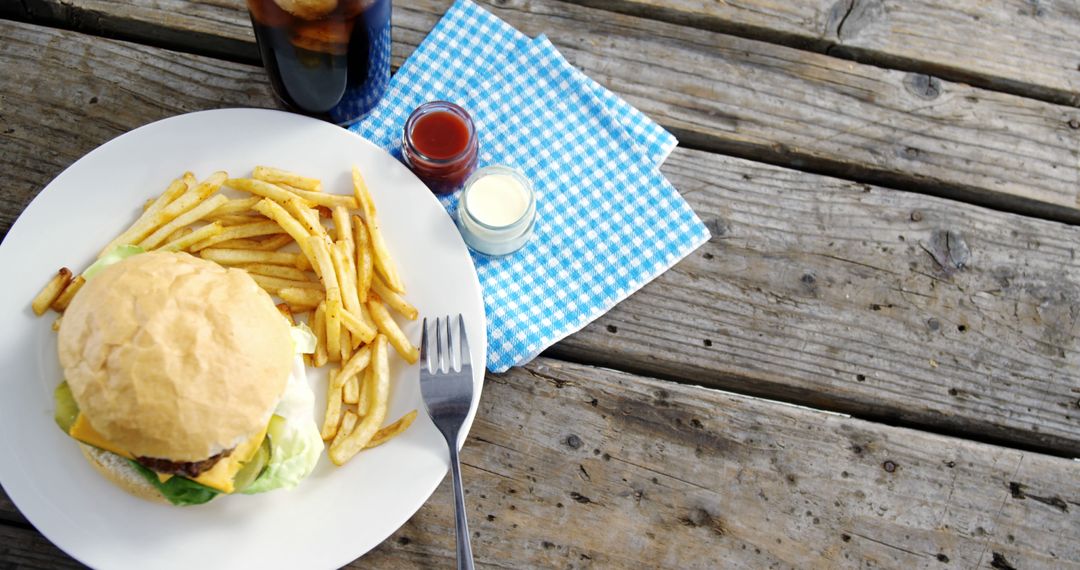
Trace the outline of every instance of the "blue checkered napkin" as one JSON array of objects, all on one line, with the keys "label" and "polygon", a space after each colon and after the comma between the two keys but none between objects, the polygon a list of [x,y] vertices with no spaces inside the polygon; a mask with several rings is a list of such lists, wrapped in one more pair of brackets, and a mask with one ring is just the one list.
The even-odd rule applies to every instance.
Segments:
[{"label": "blue checkered napkin", "polygon": [[653,164],[658,167],[663,163],[677,144],[676,138],[662,127],[650,119],[646,115],[612,92],[602,86],[566,61],[561,53],[542,35],[533,41],[541,45],[545,56],[563,60],[566,67],[573,69],[575,81],[582,89],[586,89],[594,95],[609,114],[613,115],[621,127]]},{"label": "blue checkered napkin", "polygon": [[[390,89],[378,107],[353,130],[394,153],[400,153],[400,134],[409,112],[424,101],[440,99],[453,101],[470,110],[481,140],[480,165],[499,163],[516,166],[533,181],[538,196],[536,235],[520,252],[501,258],[473,255],[483,292],[488,320],[488,368],[495,373],[525,363],[547,347],[586,325],[692,251],[710,237],[705,227],[657,168],[675,142],[672,136],[569,65],[545,38],[530,40],[468,0],[457,2],[391,81]],[[442,199],[451,215],[457,208],[456,194]]]}]

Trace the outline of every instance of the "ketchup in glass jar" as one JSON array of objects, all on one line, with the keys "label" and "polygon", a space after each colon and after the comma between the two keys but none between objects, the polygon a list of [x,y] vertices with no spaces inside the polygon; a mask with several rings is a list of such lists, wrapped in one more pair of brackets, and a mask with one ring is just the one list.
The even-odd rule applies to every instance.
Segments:
[{"label": "ketchup in glass jar", "polygon": [[405,125],[402,143],[402,157],[411,170],[436,194],[446,194],[460,188],[476,168],[478,157],[478,141],[473,121],[467,112],[456,104],[444,101],[434,101],[423,104],[412,112]]}]

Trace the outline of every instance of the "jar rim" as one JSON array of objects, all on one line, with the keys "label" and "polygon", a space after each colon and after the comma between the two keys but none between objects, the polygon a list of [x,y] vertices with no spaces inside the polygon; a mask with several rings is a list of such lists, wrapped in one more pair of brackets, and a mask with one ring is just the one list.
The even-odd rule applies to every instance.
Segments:
[{"label": "jar rim", "polygon": [[[530,180],[515,168],[505,165],[489,165],[477,170],[465,181],[459,201],[459,206],[469,217],[472,222],[485,229],[493,231],[508,230],[516,228],[531,217],[535,217],[535,209],[536,195]],[[521,183],[528,196],[528,203],[520,216],[512,222],[504,225],[494,225],[488,224],[479,219],[470,211],[467,198],[474,183],[483,177],[492,174],[502,174],[509,175]]]},{"label": "jar rim", "polygon": [[[452,102],[443,100],[425,102],[413,110],[407,119],[403,131],[403,143],[409,147],[409,152],[426,162],[439,166],[452,164],[459,161],[473,152],[477,144],[475,126],[470,114],[462,107]],[[425,115],[438,111],[449,112],[461,118],[466,125],[468,134],[465,147],[459,152],[449,157],[443,158],[430,157],[419,150],[413,142],[412,136],[417,121]]]}]

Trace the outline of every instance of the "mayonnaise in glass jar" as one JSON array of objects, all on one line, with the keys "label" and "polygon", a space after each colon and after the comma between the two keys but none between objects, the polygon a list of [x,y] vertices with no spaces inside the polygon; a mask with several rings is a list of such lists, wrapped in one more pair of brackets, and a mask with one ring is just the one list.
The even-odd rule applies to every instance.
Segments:
[{"label": "mayonnaise in glass jar", "polygon": [[532,236],[536,217],[535,193],[529,180],[517,170],[508,166],[494,165],[477,170],[465,183],[457,209],[459,230],[466,244],[476,252],[491,256],[503,256],[515,252],[525,245]]}]

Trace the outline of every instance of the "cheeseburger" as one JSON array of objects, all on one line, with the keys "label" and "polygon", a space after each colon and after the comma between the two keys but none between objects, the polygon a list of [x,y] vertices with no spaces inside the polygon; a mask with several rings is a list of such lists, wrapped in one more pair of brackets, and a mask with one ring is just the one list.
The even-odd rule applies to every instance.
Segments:
[{"label": "cheeseburger", "polygon": [[270,298],[243,270],[231,269],[182,253],[153,252],[134,255],[106,267],[89,279],[66,310],[59,330],[58,351],[65,381],[56,391],[58,424],[76,441],[91,464],[112,481],[137,496],[184,505],[204,503],[220,494],[259,492],[294,486],[309,474],[324,447],[313,415],[314,401],[296,345],[306,345],[309,333],[291,327]]}]

